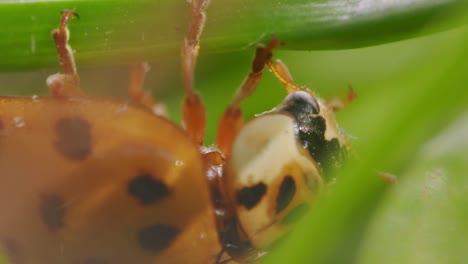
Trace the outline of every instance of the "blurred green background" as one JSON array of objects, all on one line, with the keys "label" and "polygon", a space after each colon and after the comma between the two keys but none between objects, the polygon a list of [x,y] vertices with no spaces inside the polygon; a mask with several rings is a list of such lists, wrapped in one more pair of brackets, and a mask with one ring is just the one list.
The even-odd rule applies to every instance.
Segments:
[{"label": "blurred green background", "polygon": [[[326,197],[318,202],[310,213],[291,234],[283,245],[265,258],[270,263],[467,263],[468,233],[468,115],[468,27],[463,27],[466,17],[459,15],[463,8],[452,8],[462,1],[411,1],[421,6],[405,6],[396,10],[384,5],[397,1],[300,1],[291,4],[291,9],[274,9],[276,5],[261,1],[249,9],[243,0],[231,13],[248,14],[246,18],[239,19],[240,29],[227,24],[226,32],[247,32],[243,35],[223,33],[223,25],[214,26],[224,14],[219,2],[213,0],[214,20],[208,14],[206,46],[202,46],[196,74],[196,86],[204,98],[208,111],[207,143],[212,144],[218,118],[249,70],[256,42],[245,45],[245,41],[263,31],[267,32],[258,40],[265,41],[276,28],[267,21],[276,21],[286,50],[278,50],[274,56],[286,63],[297,83],[307,86],[325,98],[340,95],[351,84],[359,96],[350,106],[336,114],[338,122],[348,136],[357,158],[352,158]],[[139,59],[158,48],[144,49],[138,54],[121,49],[122,57],[108,58],[109,53],[94,51],[89,38],[77,32],[91,23],[83,14],[81,20],[71,21],[71,45],[75,48],[83,89],[91,95],[125,98],[128,81],[128,63]],[[54,66],[53,44],[50,39],[51,49],[39,54],[39,59],[33,54],[26,54],[7,30],[3,30],[3,43],[0,60],[12,63],[3,63],[0,78],[2,95],[46,95],[45,77],[60,70]],[[149,55],[152,67],[145,85],[157,99],[166,103],[172,119],[179,122],[182,93],[178,55],[179,42],[165,41],[170,51],[161,48],[167,55]],[[333,23],[333,19],[317,26],[315,21],[309,23],[294,5],[308,2],[329,8],[308,16],[343,15],[346,10],[337,9],[338,3],[380,3],[381,10],[377,8],[361,20],[351,18],[349,23]],[[287,95],[278,81],[267,72],[256,93],[242,104],[247,119],[274,107]],[[102,13],[109,1],[95,1],[103,7],[92,12],[85,9],[91,2],[71,1],[79,13]],[[399,179],[395,185],[386,185],[375,176],[375,171],[386,171],[396,175]],[[57,11],[64,8],[55,2],[49,14],[41,8],[41,15],[53,21],[58,21]],[[115,17],[93,17],[89,20],[118,23]],[[297,18],[301,27],[288,28],[290,16]],[[45,36],[43,43],[38,37],[37,48],[48,42]],[[263,20],[257,19],[262,2],[267,7],[260,9]],[[185,31],[179,28],[173,36],[177,37]],[[0,11],[19,7],[0,6]],[[19,23],[18,29],[27,28],[27,23]],[[163,7],[166,1],[153,1]],[[43,25],[32,23],[41,30]],[[422,36],[445,29],[440,33]],[[117,47],[112,55],[120,53]],[[86,53],[82,57],[80,47]],[[122,0],[121,10],[126,7]],[[248,27],[249,18],[252,28]]]}]

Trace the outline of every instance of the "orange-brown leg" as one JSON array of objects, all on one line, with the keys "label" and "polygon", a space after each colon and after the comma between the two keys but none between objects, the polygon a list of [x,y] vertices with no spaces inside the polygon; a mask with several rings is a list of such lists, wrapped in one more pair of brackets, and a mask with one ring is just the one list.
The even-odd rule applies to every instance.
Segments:
[{"label": "orange-brown leg", "polygon": [[191,0],[192,7],[191,12],[191,16],[189,32],[184,40],[183,46],[181,51],[182,63],[182,73],[183,85],[186,93],[182,108],[182,119],[184,127],[191,138],[198,144],[202,145],[205,136],[206,122],[205,107],[199,94],[194,91],[194,74],[197,56],[198,58],[200,36],[203,30],[206,18],[205,11],[209,3],[209,0]]},{"label": "orange-brown leg", "polygon": [[290,73],[287,67],[282,61],[278,59],[279,60],[273,61],[268,61],[267,65],[272,72],[282,84],[285,88],[288,93],[291,93],[295,91],[306,90],[310,93],[312,93],[312,92],[304,87],[300,86],[295,83],[294,82]]},{"label": "orange-brown leg", "polygon": [[279,43],[278,38],[273,38],[266,47],[260,46],[258,47],[252,64],[252,68],[247,78],[239,89],[230,105],[226,109],[221,118],[218,125],[216,143],[219,149],[227,156],[229,156],[231,151],[231,146],[236,135],[237,135],[243,124],[243,119],[242,112],[239,105],[244,99],[251,95],[257,86],[262,76],[262,73],[265,66],[271,59],[273,50]]},{"label": "orange-brown leg", "polygon": [[167,113],[164,104],[156,103],[149,93],[145,92],[143,88],[145,75],[149,70],[149,65],[145,62],[140,63],[136,63],[131,65],[129,93],[131,100],[136,103],[148,108],[156,115],[161,116],[167,116]]},{"label": "orange-brown leg", "polygon": [[52,96],[78,96],[83,94],[79,87],[79,75],[78,75],[74,60],[73,52],[68,43],[70,34],[67,25],[70,19],[74,17],[79,17],[77,13],[69,10],[64,10],[62,13],[60,24],[58,29],[54,30],[52,33],[56,46],[60,62],[63,68],[64,72],[55,74],[48,77],[46,81]]},{"label": "orange-brown leg", "polygon": [[352,86],[349,86],[348,92],[342,97],[338,97],[330,98],[326,103],[329,109],[334,110],[332,111],[336,112],[344,108],[354,101],[357,96],[357,95],[355,91]]},{"label": "orange-brown leg", "polygon": [[[305,90],[309,93],[313,94],[313,92],[304,87],[295,84],[289,71],[287,67],[284,63],[279,60],[274,61],[269,61],[268,66],[273,73],[280,81],[287,91],[289,93],[296,91]],[[329,99],[326,103],[331,110],[335,112],[341,110],[355,100],[356,96],[355,90],[349,85],[349,89],[346,95],[342,97],[336,97]]]}]

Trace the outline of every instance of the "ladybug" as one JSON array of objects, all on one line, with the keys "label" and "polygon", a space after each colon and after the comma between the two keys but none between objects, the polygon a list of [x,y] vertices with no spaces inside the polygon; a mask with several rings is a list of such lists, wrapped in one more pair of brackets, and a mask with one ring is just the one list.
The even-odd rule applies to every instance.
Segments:
[{"label": "ladybug", "polygon": [[[70,10],[63,11],[59,28],[52,33],[64,72],[48,77],[47,82],[51,95],[43,97],[0,96],[0,227],[0,249],[11,263],[71,263],[75,264],[120,263],[202,263],[249,262],[260,258],[274,242],[283,236],[329,181],[333,171],[340,168],[349,148],[334,119],[333,112],[342,107],[337,100],[325,101],[306,88],[296,85],[283,62],[272,60],[273,49],[281,43],[275,37],[265,46],[257,47],[251,71],[219,121],[215,147],[203,147],[205,128],[205,109],[201,97],[193,90],[194,71],[208,0],[192,0],[191,26],[182,46],[182,73],[185,96],[182,107],[183,128],[173,124],[160,110],[160,106],[141,89],[146,65],[138,64],[132,66],[132,80],[129,90],[131,102],[86,96],[80,88],[79,77],[68,41],[70,35],[66,24],[78,14]],[[278,107],[245,123],[239,104],[254,91],[262,76],[264,67],[269,68],[287,90],[288,95]]]}]

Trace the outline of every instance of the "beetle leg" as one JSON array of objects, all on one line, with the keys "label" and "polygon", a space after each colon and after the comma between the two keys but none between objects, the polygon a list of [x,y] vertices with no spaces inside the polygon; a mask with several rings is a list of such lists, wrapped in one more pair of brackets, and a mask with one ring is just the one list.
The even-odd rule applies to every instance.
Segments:
[{"label": "beetle leg", "polygon": [[328,99],[326,103],[328,108],[335,112],[336,112],[344,108],[354,101],[357,96],[356,92],[355,91],[352,86],[349,86],[349,88],[347,94],[343,97],[345,98],[335,97]]},{"label": "beetle leg", "polygon": [[74,17],[79,17],[77,13],[69,10],[63,10],[59,28],[53,31],[52,34],[54,39],[61,64],[64,72],[51,75],[47,78],[46,82],[49,87],[52,96],[78,96],[83,94],[79,87],[79,76],[75,64],[72,50],[68,43],[70,34],[67,25],[70,19]]},{"label": "beetle leg", "polygon": [[198,58],[200,36],[203,30],[206,18],[205,11],[209,3],[209,0],[191,0],[192,7],[191,12],[190,28],[188,33],[184,40],[181,52],[182,68],[182,76],[183,86],[185,90],[185,96],[182,107],[182,119],[184,127],[188,134],[196,143],[201,145],[205,136],[206,122],[206,113],[204,104],[199,94],[194,91],[194,74],[197,56]]},{"label": "beetle leg", "polygon": [[311,91],[295,83],[294,82],[292,76],[289,71],[287,67],[281,60],[277,59],[278,60],[272,61],[273,60],[268,61],[267,65],[271,71],[275,76],[282,84],[285,88],[288,93],[288,94],[297,91],[306,90],[310,93],[312,93]]},{"label": "beetle leg", "polygon": [[[307,90],[308,93],[313,94],[313,92],[302,86],[295,84],[289,71],[286,65],[280,60],[270,61],[267,64],[269,68],[286,89],[288,93],[295,92],[293,91]],[[355,91],[352,86],[349,86],[349,90],[344,98],[336,97],[327,100],[326,104],[332,111],[336,112],[342,109],[348,105],[353,101],[354,101],[357,95],[356,95]]]},{"label": "beetle leg", "polygon": [[243,119],[242,112],[239,105],[242,101],[253,93],[259,82],[262,76],[265,65],[270,61],[273,54],[273,49],[279,44],[279,40],[274,37],[265,47],[261,46],[257,47],[256,53],[253,61],[251,70],[246,79],[241,86],[230,105],[225,110],[219,122],[217,132],[216,142],[217,146],[226,156],[230,156],[231,146],[233,141],[236,135],[237,135],[243,124]]},{"label": "beetle leg", "polygon": [[145,62],[140,63],[136,63],[131,65],[130,78],[129,91],[129,95],[132,101],[149,109],[156,115],[166,117],[167,115],[166,109],[164,104],[160,103],[156,103],[150,94],[143,89],[144,84],[145,74],[150,70],[149,64]]}]

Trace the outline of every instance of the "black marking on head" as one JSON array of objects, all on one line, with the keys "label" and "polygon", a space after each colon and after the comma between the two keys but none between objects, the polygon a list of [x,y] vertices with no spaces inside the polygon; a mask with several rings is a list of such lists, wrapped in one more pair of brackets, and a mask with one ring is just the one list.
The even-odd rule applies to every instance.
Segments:
[{"label": "black marking on head", "polygon": [[46,194],[41,197],[40,202],[40,208],[39,208],[42,220],[45,225],[51,230],[56,230],[61,228],[64,226],[65,208],[64,200],[59,196],[55,194]]},{"label": "black marking on head", "polygon": [[304,148],[306,148],[314,159],[322,169],[325,177],[329,176],[335,169],[340,168],[344,160],[346,153],[345,147],[340,146],[338,139],[334,138],[330,140],[325,140],[326,123],[324,118],[318,114],[320,113],[320,108],[315,98],[309,94],[303,91],[302,91],[292,93],[286,97],[279,109],[279,111],[287,112],[293,116],[297,123],[298,133],[298,137]]},{"label": "black marking on head", "polygon": [[99,259],[95,258],[89,258],[87,259],[80,264],[108,264],[109,262]]},{"label": "black marking on head", "polygon": [[144,205],[149,205],[156,202],[165,197],[169,194],[169,190],[167,186],[162,182],[157,179],[154,179],[151,175],[147,174],[142,174],[132,179],[128,185],[128,191],[131,196],[137,199]]},{"label": "black marking on head", "polygon": [[253,208],[262,198],[265,194],[267,189],[267,186],[263,183],[262,182],[250,187],[245,187],[238,191],[237,196],[237,202],[242,205],[247,209],[249,210]]},{"label": "black marking on head", "polygon": [[316,100],[313,96],[304,91],[298,91],[290,94],[284,99],[280,107],[280,111],[285,111],[290,113],[297,119],[303,118],[304,115],[319,114],[320,110],[319,105]]},{"label": "black marking on head", "polygon": [[322,169],[325,177],[330,176],[329,173],[341,167],[346,154],[346,149],[340,146],[338,139],[334,138],[330,140],[326,140],[324,135],[326,127],[324,117],[318,116],[311,119],[309,129],[299,129],[299,137],[303,145],[317,162]]},{"label": "black marking on head", "polygon": [[158,253],[163,250],[169,247],[181,231],[177,228],[172,226],[166,225],[160,225],[154,225],[148,226],[142,229],[138,234],[137,238],[140,246],[144,249],[151,252]]},{"label": "black marking on head", "polygon": [[308,114],[304,114],[295,116],[298,129],[298,137],[304,148],[308,150],[308,151],[317,163],[322,169],[323,173],[326,178],[334,171],[342,166],[346,155],[346,149],[340,145],[338,138],[334,138],[330,140],[325,140],[326,123],[325,119],[319,115],[316,116]]},{"label": "black marking on head", "polygon": [[79,117],[75,117],[71,118],[62,118],[57,121],[55,129],[56,129],[57,138],[55,142],[55,145],[57,149],[62,155],[71,160],[80,161],[85,159],[91,152],[92,147],[91,144],[91,139],[90,124],[85,120]]},{"label": "black marking on head", "polygon": [[282,224],[287,225],[296,223],[296,222],[302,218],[309,209],[309,205],[307,203],[304,203],[300,204],[290,211],[281,221]]},{"label": "black marking on head", "polygon": [[283,180],[280,186],[278,194],[276,198],[276,214],[280,213],[283,210],[287,207],[292,200],[296,192],[296,185],[294,179],[289,175],[287,175]]}]

